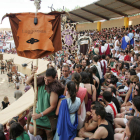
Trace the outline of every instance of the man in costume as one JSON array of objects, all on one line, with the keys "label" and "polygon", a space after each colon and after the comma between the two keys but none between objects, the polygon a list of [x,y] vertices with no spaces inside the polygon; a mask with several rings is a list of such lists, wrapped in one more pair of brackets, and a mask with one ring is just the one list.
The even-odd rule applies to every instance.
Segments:
[{"label": "man in costume", "polygon": [[77,53],[83,53],[85,56],[88,52],[92,41],[90,37],[90,36],[85,35],[81,37],[78,39],[78,50],[81,51]]},{"label": "man in costume", "polygon": [[101,46],[99,48],[99,54],[101,55],[105,54],[106,50],[106,49],[104,45],[106,43],[102,42]]},{"label": "man in costume", "polygon": [[132,30],[130,30],[128,36],[130,39],[130,45],[133,45],[134,47],[134,33],[133,35]]},{"label": "man in costume", "polygon": [[[59,96],[64,93],[64,88],[62,84],[56,80],[55,80],[57,72],[56,71],[54,68],[50,68],[46,70],[46,74],[45,76],[41,76],[37,78],[37,86],[38,92],[37,101],[36,114],[33,114],[32,116],[31,125],[29,126],[29,130],[32,135],[34,131],[33,124],[33,120],[36,120],[37,130],[37,135],[40,135],[41,131],[39,130],[41,129],[45,130],[47,136],[47,140],[52,140],[53,138],[53,134],[51,130],[51,123],[49,119],[49,117],[53,118],[55,115],[55,110],[57,106]],[[35,73],[37,69],[35,66],[31,76],[27,79],[26,83],[29,84],[34,85],[34,79],[33,81],[34,76],[34,72]]]},{"label": "man in costume", "polygon": [[122,39],[122,43],[121,47],[124,51],[125,49],[129,43],[130,39],[127,35],[127,33],[125,33],[124,37]]},{"label": "man in costume", "polygon": [[100,45],[96,44],[93,50],[93,55],[98,55],[99,53],[99,46]]}]

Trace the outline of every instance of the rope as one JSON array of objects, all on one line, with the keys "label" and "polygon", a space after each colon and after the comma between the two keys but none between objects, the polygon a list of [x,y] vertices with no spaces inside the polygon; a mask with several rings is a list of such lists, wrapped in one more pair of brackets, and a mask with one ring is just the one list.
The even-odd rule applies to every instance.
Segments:
[{"label": "rope", "polygon": [[41,1],[42,0],[34,0],[34,4],[36,8],[35,18],[36,17],[37,17],[38,10],[42,7],[40,7]]}]

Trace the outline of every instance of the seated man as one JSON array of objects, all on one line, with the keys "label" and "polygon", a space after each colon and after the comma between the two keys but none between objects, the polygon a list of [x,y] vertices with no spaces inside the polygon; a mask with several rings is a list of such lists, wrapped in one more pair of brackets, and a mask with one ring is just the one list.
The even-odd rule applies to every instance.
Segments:
[{"label": "seated man", "polygon": [[[103,106],[99,104],[96,105],[96,103],[91,110],[92,112],[92,117],[94,121],[98,123],[98,127],[96,131],[94,132],[96,133],[91,133],[90,131],[87,139],[87,140],[97,139],[101,140],[99,139],[105,140],[103,139],[108,140],[114,140],[114,136],[113,129],[110,123],[107,121],[105,119],[106,112]],[[85,140],[82,138],[77,138],[77,137],[73,140]]]},{"label": "seated man", "polygon": [[[114,103],[112,102],[112,93],[108,91],[105,91],[103,92],[103,101],[100,101],[100,103],[104,106],[107,113],[110,113],[112,116],[114,120],[114,118],[116,117],[116,114],[117,114],[117,109]],[[103,102],[105,102],[103,103]],[[105,104],[104,104],[105,103]]]},{"label": "seated man", "polygon": [[[98,123],[93,120],[93,118],[90,119],[91,115],[91,112],[88,111],[86,114],[86,117],[84,127],[80,129],[79,133],[78,134],[79,137],[84,137],[85,138],[89,136],[91,131],[93,134],[95,132],[97,127],[98,127]],[[99,104],[99,102],[95,101],[96,102],[92,102],[91,107],[92,108],[95,104]]]},{"label": "seated man", "polygon": [[111,86],[106,90],[112,93],[112,101],[115,105],[117,109],[117,112],[120,113],[120,106],[119,102],[115,96],[116,96],[116,88],[113,86]]}]

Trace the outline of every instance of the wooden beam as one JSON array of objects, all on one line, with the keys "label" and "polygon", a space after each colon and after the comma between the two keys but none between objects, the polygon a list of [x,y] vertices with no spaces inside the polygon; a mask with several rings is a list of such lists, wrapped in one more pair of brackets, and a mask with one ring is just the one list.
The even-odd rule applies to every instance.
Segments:
[{"label": "wooden beam", "polygon": [[81,8],[81,10],[85,11],[91,14],[95,15],[104,19],[108,20],[111,19],[107,17],[102,15],[89,10],[85,9],[86,8]]},{"label": "wooden beam", "polygon": [[138,5],[134,5],[134,4],[127,1],[121,0],[116,0],[118,1],[125,4],[135,8],[138,9],[140,9],[140,6]]},{"label": "wooden beam", "polygon": [[123,16],[127,17],[129,15],[126,14],[111,8],[105,6],[97,3],[94,4],[96,5],[103,8],[115,13],[120,15]]},{"label": "wooden beam", "polygon": [[66,18],[71,21],[73,23],[74,22],[78,22],[73,20],[69,17]]},{"label": "wooden beam", "polygon": [[87,18],[80,15],[76,14],[72,12],[68,12],[71,14],[81,18],[88,21],[93,22],[95,21],[92,20]]}]

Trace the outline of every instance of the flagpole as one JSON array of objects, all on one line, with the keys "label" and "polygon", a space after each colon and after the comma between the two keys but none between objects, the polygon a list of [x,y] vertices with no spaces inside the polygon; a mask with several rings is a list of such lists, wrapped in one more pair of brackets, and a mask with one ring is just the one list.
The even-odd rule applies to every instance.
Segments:
[{"label": "flagpole", "polygon": [[[35,72],[34,77],[34,99],[33,110],[33,114],[37,113],[36,112],[36,108],[37,96],[37,75]],[[34,135],[35,137],[37,133],[36,124],[36,120],[33,120],[34,131]],[[38,69],[38,59],[36,59],[36,66]]]},{"label": "flagpole", "polygon": [[[36,114],[36,109],[37,95],[38,95],[37,92],[38,92],[37,89],[37,75],[35,72],[34,77],[34,99],[33,110],[33,114]],[[38,11],[40,8],[40,2],[42,1],[38,0],[34,0],[34,4],[36,7],[36,11],[34,21],[35,26],[38,22],[37,15]],[[35,137],[37,133],[36,120],[33,120],[34,131],[34,135]],[[38,69],[38,59],[36,59],[36,66]]]}]

